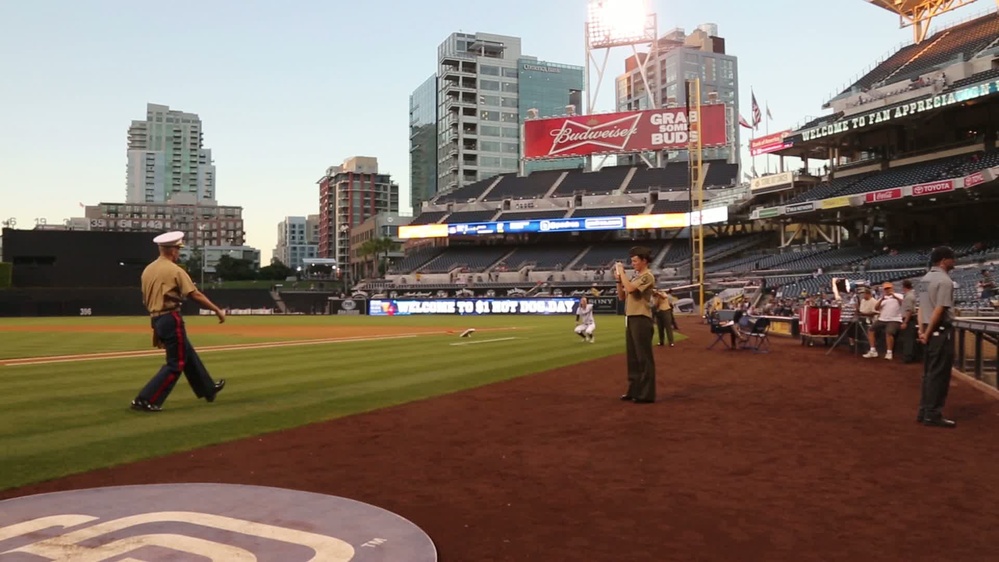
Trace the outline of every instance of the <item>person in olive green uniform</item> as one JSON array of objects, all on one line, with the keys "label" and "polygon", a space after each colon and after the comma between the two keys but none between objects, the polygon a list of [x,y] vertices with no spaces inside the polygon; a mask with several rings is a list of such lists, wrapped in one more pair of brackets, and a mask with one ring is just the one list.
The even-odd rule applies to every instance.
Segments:
[{"label": "person in olive green uniform", "polygon": [[950,247],[937,247],[931,253],[931,269],[919,282],[919,341],[926,346],[921,398],[916,421],[928,426],[954,428],[956,423],[943,417],[942,410],[948,394],[955,354],[953,328],[954,285],[949,273],[955,266],[955,253]]},{"label": "person in olive green uniform", "polygon": [[156,237],[153,242],[159,245],[160,257],[144,269],[141,279],[143,302],[150,314],[153,331],[153,345],[165,349],[167,361],[138,394],[131,404],[133,410],[158,413],[183,372],[196,396],[212,402],[225,385],[224,378],[214,383],[188,338],[180,310],[182,302],[189,297],[203,307],[214,312],[221,323],[225,321],[225,313],[196,288],[188,273],[176,264],[183,242],[183,232],[170,232]]},{"label": "person in olive green uniform", "polygon": [[674,347],[674,335],[673,331],[675,324],[673,313],[673,304],[670,295],[665,291],[654,291],[654,297],[655,311],[659,337],[659,346],[664,346],[667,338],[669,342],[670,347]]},{"label": "person in olive green uniform", "polygon": [[650,249],[642,247],[632,247],[629,253],[631,264],[636,273],[629,279],[625,274],[624,267],[620,262],[615,265],[616,286],[619,300],[624,301],[626,320],[626,341],[628,376],[628,391],[620,399],[640,404],[653,403],[656,397],[656,378],[654,358],[652,346],[653,326],[651,303],[655,280],[648,268],[651,257]]}]

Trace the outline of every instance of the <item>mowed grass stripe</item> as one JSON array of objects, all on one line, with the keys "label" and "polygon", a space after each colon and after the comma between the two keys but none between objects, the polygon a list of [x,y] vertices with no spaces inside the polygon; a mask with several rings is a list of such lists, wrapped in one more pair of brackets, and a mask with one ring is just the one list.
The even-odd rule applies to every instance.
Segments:
[{"label": "mowed grass stripe", "polygon": [[[230,385],[214,405],[194,400],[185,381],[181,381],[161,414],[141,414],[127,410],[128,402],[162,362],[157,358],[148,358],[18,367],[18,398],[9,403],[8,378],[0,376],[0,398],[5,404],[0,410],[0,489],[296,426],[453,392],[620,352],[623,348],[621,334],[606,333],[597,344],[580,344],[571,331],[572,322],[564,317],[527,319],[531,336],[480,346],[451,346],[456,336],[423,336],[412,339],[206,354],[205,361],[215,378],[229,378]],[[24,379],[56,377],[59,385],[41,384],[42,390],[23,386]],[[507,326],[524,319],[508,318]]]}]

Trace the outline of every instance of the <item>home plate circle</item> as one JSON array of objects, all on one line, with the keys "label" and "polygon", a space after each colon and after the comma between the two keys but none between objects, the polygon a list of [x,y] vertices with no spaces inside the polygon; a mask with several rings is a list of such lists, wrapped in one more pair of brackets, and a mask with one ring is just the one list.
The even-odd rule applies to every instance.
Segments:
[{"label": "home plate circle", "polygon": [[437,550],[428,535],[410,521],[379,507],[340,497],[269,487],[214,484],[168,484],[162,485],[111,487],[52,493],[0,501],[0,560],[64,560],[154,562],[172,561],[227,562],[437,562]]}]

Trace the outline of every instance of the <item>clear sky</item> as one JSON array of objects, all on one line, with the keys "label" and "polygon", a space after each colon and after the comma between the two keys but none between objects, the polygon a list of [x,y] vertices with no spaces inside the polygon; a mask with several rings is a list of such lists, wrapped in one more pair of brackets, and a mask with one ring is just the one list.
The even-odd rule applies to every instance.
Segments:
[{"label": "clear sky", "polygon": [[[277,223],[285,216],[318,213],[318,180],[327,168],[352,155],[377,156],[382,171],[391,173],[404,192],[403,203],[408,206],[408,95],[435,71],[437,46],[451,31],[488,32],[522,37],[524,53],[546,60],[584,65],[585,0],[505,0],[497,3],[460,0],[363,0],[177,0],[170,2],[115,0],[0,0],[0,219],[17,218],[19,228],[30,228],[38,216],[52,223],[83,214],[79,205],[125,200],[126,132],[132,119],[144,119],[147,101],[198,114],[203,122],[205,146],[214,150],[219,203],[243,206],[248,244],[260,248],[266,264],[276,241]],[[741,113],[750,118],[750,87],[773,114],[771,133],[822,114],[821,103],[900,43],[911,41],[911,29],[899,29],[897,17],[862,0],[654,0],[661,33],[680,26],[689,32],[701,23],[716,23],[729,51],[739,57]],[[613,81],[630,49],[614,50],[598,102],[599,110],[613,110]],[[937,25],[982,14],[995,4],[981,1],[939,19]]]}]

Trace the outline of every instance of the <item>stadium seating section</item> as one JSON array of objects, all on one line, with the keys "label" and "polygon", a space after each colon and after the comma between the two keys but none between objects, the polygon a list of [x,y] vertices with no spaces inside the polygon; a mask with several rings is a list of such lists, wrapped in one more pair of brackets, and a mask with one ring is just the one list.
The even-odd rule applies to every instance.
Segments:
[{"label": "stadium seating section", "polygon": [[621,188],[631,169],[629,166],[605,167],[598,172],[584,172],[580,170],[573,170],[568,173],[560,185],[555,190],[552,196],[570,196],[577,193],[584,193],[593,195],[610,194]]},{"label": "stadium seating section", "polygon": [[991,45],[999,38],[999,16],[994,13],[941,30],[918,44],[907,45],[896,52],[859,79],[843,93],[860,91],[870,88],[917,78],[945,65],[966,61]]},{"label": "stadium seating section", "polygon": [[513,248],[498,246],[476,246],[474,247],[451,247],[416,271],[424,273],[447,273],[457,269],[473,273],[481,272],[496,262]]},{"label": "stadium seating section", "polygon": [[523,199],[543,197],[562,175],[564,170],[546,171],[536,172],[524,177],[519,177],[515,175],[503,175],[501,181],[497,184],[483,197],[482,201],[501,201],[505,199]]},{"label": "stadium seating section", "polygon": [[825,199],[832,197],[855,195],[899,187],[964,176],[986,168],[999,165],[999,151],[990,151],[956,156],[892,168],[881,172],[860,174],[837,178],[819,184],[813,188],[790,199],[789,204]]}]

